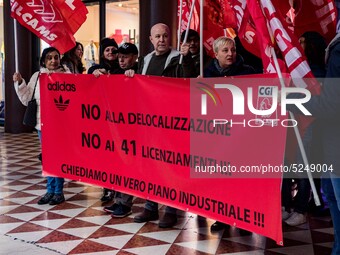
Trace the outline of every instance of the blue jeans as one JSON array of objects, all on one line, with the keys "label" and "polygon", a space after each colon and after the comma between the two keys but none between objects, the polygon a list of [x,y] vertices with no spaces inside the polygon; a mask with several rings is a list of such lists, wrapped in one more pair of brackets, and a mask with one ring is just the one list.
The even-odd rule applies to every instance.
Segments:
[{"label": "blue jeans", "polygon": [[47,191],[48,193],[57,194],[62,194],[63,192],[63,190],[64,178],[54,177],[49,177],[48,175],[47,180]]},{"label": "blue jeans", "polygon": [[337,176],[333,174],[328,173],[323,176],[322,181],[322,188],[325,195],[327,199],[333,223],[334,233],[334,243],[331,255],[340,255],[340,176]]},{"label": "blue jeans", "polygon": [[[63,190],[64,178],[54,177],[47,176],[47,193],[58,194],[62,194],[63,192]],[[42,131],[38,130],[38,136],[41,142],[42,139],[41,132]]]}]

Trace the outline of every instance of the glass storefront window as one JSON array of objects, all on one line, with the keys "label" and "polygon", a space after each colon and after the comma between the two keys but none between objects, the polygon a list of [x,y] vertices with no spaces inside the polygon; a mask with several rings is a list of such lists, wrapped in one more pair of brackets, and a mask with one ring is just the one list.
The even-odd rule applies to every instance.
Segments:
[{"label": "glass storefront window", "polygon": [[106,7],[106,32],[107,36],[112,37],[116,40],[119,45],[125,42],[129,42],[134,43],[138,45],[138,40],[137,40],[139,33],[139,0],[128,0],[130,1],[108,3]]}]

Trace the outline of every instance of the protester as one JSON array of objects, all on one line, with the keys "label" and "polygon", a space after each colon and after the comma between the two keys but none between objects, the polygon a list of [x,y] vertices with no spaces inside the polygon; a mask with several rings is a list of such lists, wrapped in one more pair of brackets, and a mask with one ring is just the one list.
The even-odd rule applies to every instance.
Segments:
[{"label": "protester", "polygon": [[[114,74],[124,74],[126,70],[131,70],[137,71],[138,65],[136,61],[138,56],[138,49],[134,44],[130,43],[123,43],[118,49],[118,60],[120,68],[114,70]],[[104,207],[104,211],[111,213],[112,217],[122,218],[127,216],[131,214],[133,196],[116,191],[114,195],[114,205]]]},{"label": "protester", "polygon": [[82,62],[83,50],[83,46],[80,42],[76,42],[76,46],[74,47],[70,50],[65,53],[64,54],[61,60],[62,65],[66,65],[72,73],[78,74],[82,74],[84,71],[84,67]]},{"label": "protester", "polygon": [[[155,50],[144,57],[140,57],[138,61],[138,68],[137,73],[157,76],[174,77],[195,77],[194,63],[189,55],[189,45],[187,44],[181,46],[181,52],[176,51],[170,47],[171,37],[170,31],[168,26],[162,23],[158,23],[152,27],[151,31],[150,40]],[[183,62],[180,66],[179,62],[181,53],[183,55]],[[126,75],[131,76],[131,72]]]},{"label": "protester", "polygon": [[[118,46],[115,40],[110,38],[103,38],[100,43],[100,52],[101,63],[96,65],[94,65],[88,70],[88,74],[94,74],[94,76],[99,77],[100,75],[113,73],[120,68],[117,60],[118,54],[117,53]],[[114,190],[112,190],[104,188],[103,190],[103,194],[101,198],[102,203],[106,203],[112,201],[114,197]]]},{"label": "protester", "polygon": [[113,74],[124,74],[126,70],[132,70],[137,71],[138,65],[137,59],[138,57],[138,51],[137,46],[131,43],[123,43],[118,49],[118,58],[119,68],[115,70],[114,70]]},{"label": "protester", "polygon": [[[215,57],[210,63],[204,70],[204,77],[219,77],[234,76],[250,74],[254,74],[255,70],[251,66],[245,65],[242,57],[236,51],[236,45],[234,40],[230,38],[222,36],[216,39],[213,44],[213,48]],[[223,229],[227,227],[227,225],[221,222],[217,221],[211,225],[211,231],[218,231]]]},{"label": "protester", "polygon": [[100,53],[101,63],[93,66],[88,70],[88,74],[93,74],[97,77],[104,74],[111,74],[115,72],[115,70],[119,68],[118,59],[117,61],[118,53],[117,55],[118,46],[115,40],[111,38],[105,38],[101,40],[100,45]]},{"label": "protester", "polygon": [[[156,23],[151,29],[149,38],[155,50],[144,57],[139,58],[137,74],[172,77],[195,77],[194,63],[189,53],[189,45],[184,43],[181,47],[181,52],[176,51],[170,47],[171,35],[169,27],[165,24],[161,23]],[[135,216],[134,221],[140,223],[159,219],[158,210],[158,203],[147,200],[145,207],[143,212]],[[177,222],[177,216],[176,209],[168,206],[163,218],[159,222],[159,227],[165,228],[174,226]],[[124,73],[132,78],[135,72],[133,70],[129,70]],[[183,64],[179,64],[181,53],[183,56]]]},{"label": "protester", "polygon": [[[307,222],[306,215],[308,210],[310,197],[311,197],[311,187],[306,172],[302,173],[285,173],[282,185],[282,218],[285,223],[291,226],[297,226]],[[325,55],[326,43],[324,38],[319,33],[312,31],[307,31],[298,39],[303,50],[313,74],[316,78],[324,78],[326,74],[325,61]],[[322,160],[319,153],[321,145],[320,126],[319,121],[316,121],[307,128],[302,139],[305,152],[309,163],[319,164]],[[321,183],[319,178],[314,178],[314,182],[318,192],[318,195],[322,204],[322,207],[317,207],[314,203],[313,208],[314,212],[321,214],[323,209],[324,204],[321,192]],[[291,163],[304,164],[300,151],[298,151],[295,162]],[[295,191],[297,191],[293,200],[292,191],[292,185],[295,185]],[[315,172],[313,177],[317,177]]]},{"label": "protester", "polygon": [[[67,67],[60,65],[60,54],[58,50],[54,47],[50,47],[45,49],[42,53],[40,60],[40,71],[34,73],[31,78],[28,85],[19,72],[13,74],[14,87],[19,98],[22,103],[27,106],[32,97],[36,100],[38,108],[37,111],[37,123],[35,127],[37,129],[40,142],[42,138],[41,132],[40,111],[40,86],[39,77],[40,73],[70,73]],[[47,176],[47,192],[38,202],[39,205],[47,204],[54,205],[59,204],[65,201],[63,193],[63,186],[64,180],[63,178],[53,177]]]},{"label": "protester", "polygon": [[[320,129],[322,140],[322,145],[319,153],[322,153],[323,157],[323,164],[327,167],[328,171],[322,176],[322,189],[327,199],[333,223],[334,231],[334,243],[332,253],[332,255],[340,254],[340,152],[339,148],[340,140],[340,99],[340,92],[339,79],[334,79],[340,77],[340,34],[337,34],[326,49],[326,61],[327,67],[326,78],[322,87],[321,95],[312,96],[310,100],[302,105],[312,114],[312,116],[320,121]],[[287,105],[287,110],[297,113],[301,113],[297,107],[291,103]],[[300,94],[290,94],[289,97],[292,98],[300,97]]]},{"label": "protester", "polygon": [[306,32],[300,36],[299,40],[300,44],[303,49],[309,65],[313,74],[316,78],[324,78],[326,74],[325,54],[325,50],[327,46],[325,39],[317,32],[313,31],[308,31]]},{"label": "protester", "polygon": [[[190,29],[189,29],[186,43],[190,44],[189,45],[189,51],[192,58],[194,62],[195,67],[196,77],[200,75],[200,38],[198,32],[194,30]],[[206,68],[212,60],[212,59],[206,52],[204,48],[203,49],[203,68]],[[184,30],[181,35],[181,42],[183,43],[186,34],[186,30]]]},{"label": "protester", "polygon": [[[320,82],[322,84],[326,74],[325,51],[327,44],[324,37],[317,32],[313,31],[307,31],[299,38],[299,42],[303,49],[309,65],[313,74]],[[322,140],[320,128],[321,124],[319,120],[315,120],[312,125],[312,132],[311,153],[310,151],[311,157],[308,163],[313,163],[317,164],[323,162],[322,156],[319,152],[322,145]],[[329,215],[329,209],[325,207],[325,202],[321,190],[321,183],[320,174],[316,173],[313,173],[314,181],[316,188],[321,204],[320,206],[316,206],[313,196],[309,203],[309,210],[313,215],[320,216],[325,215]]]},{"label": "protester", "polygon": [[213,44],[213,48],[215,56],[215,58],[204,70],[204,77],[221,77],[243,75],[250,74],[254,74],[255,70],[251,66],[245,65],[242,56],[236,53],[236,45],[234,40],[230,38],[222,36],[216,39]]}]

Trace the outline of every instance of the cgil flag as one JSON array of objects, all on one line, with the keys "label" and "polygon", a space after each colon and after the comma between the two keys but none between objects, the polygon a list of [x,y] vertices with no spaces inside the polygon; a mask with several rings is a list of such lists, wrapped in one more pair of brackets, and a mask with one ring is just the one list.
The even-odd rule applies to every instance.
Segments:
[{"label": "cgil flag", "polygon": [[88,11],[82,0],[32,0],[28,1],[20,0],[11,0],[11,16],[17,20],[21,24],[47,43],[56,48],[62,53],[66,52],[75,46],[75,41],[74,34],[86,20]]}]

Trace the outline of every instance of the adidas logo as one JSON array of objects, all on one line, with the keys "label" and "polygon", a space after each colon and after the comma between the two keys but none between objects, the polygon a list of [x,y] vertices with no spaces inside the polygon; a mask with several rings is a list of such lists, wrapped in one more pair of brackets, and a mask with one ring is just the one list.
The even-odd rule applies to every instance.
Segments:
[{"label": "adidas logo", "polygon": [[57,108],[61,111],[67,110],[66,109],[68,106],[70,102],[70,100],[68,99],[64,101],[63,100],[62,96],[60,94],[59,100],[55,99],[54,98],[54,102]]}]

